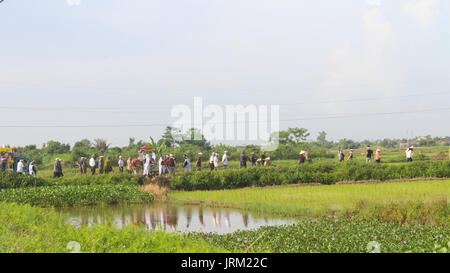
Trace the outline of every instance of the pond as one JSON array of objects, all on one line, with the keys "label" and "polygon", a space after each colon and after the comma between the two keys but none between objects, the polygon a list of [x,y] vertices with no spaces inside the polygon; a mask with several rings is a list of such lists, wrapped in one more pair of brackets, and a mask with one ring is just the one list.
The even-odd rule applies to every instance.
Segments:
[{"label": "pond", "polygon": [[119,229],[129,225],[141,226],[146,229],[151,230],[164,230],[167,232],[215,232],[221,234],[234,232],[238,230],[245,230],[254,229],[264,226],[269,226],[291,224],[295,224],[296,220],[282,217],[257,214],[235,209],[221,208],[214,208],[191,205],[182,205],[166,203],[155,203],[153,204],[117,206],[97,207],[84,207],[59,209],[66,217],[66,222],[76,226],[93,226],[99,223],[110,223]]}]

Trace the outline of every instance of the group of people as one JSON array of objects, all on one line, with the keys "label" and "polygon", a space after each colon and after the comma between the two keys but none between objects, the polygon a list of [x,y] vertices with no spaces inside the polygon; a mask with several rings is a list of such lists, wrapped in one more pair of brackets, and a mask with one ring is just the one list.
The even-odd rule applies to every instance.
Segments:
[{"label": "group of people", "polygon": [[[34,161],[30,161],[29,165],[27,161],[28,160],[20,159],[19,159],[17,163],[15,171],[19,174],[28,174],[34,176],[36,176],[38,171],[37,166],[36,166]],[[14,162],[11,155],[7,153],[3,153],[1,154],[0,155],[0,171],[5,171],[10,168],[14,167]]]},{"label": "group of people", "polygon": [[[368,145],[365,153],[366,157],[366,163],[371,163],[372,161],[373,156],[374,152],[369,145]],[[415,147],[411,146],[407,148],[406,153],[406,161],[408,162],[412,162],[413,160],[413,150],[414,148]],[[382,159],[381,155],[381,151],[378,147],[375,152],[375,162],[377,163],[381,163],[381,159]],[[340,148],[339,147],[338,154],[338,158],[340,162],[344,161],[345,159],[345,155],[342,149]],[[348,155],[347,160],[353,160],[354,156],[353,149],[350,149]]]},{"label": "group of people", "polygon": [[0,156],[0,171],[2,171],[8,169],[11,163],[11,156],[7,153],[1,153]]}]

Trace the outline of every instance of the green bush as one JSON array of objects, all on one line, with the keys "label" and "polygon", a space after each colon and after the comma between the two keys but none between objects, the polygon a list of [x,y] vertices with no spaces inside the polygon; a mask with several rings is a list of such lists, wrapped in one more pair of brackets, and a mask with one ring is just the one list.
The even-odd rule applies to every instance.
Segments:
[{"label": "green bush", "polygon": [[5,172],[0,172],[0,190],[4,189],[13,188],[33,187],[46,186],[53,184],[41,178],[40,178],[28,175],[19,174],[14,172],[4,171]]},{"label": "green bush", "polygon": [[441,178],[450,177],[450,161],[437,161],[419,162],[396,164],[378,164],[374,163],[370,164],[349,161],[341,163],[319,163],[288,166],[273,167],[255,167],[244,169],[239,169],[216,171],[182,172],[170,177],[173,189],[190,191],[195,190],[207,190],[230,189],[254,186],[265,186],[286,184],[307,183],[314,183],[331,184],[342,181],[350,181],[373,180],[383,181],[394,179],[405,179],[427,177],[432,177]]},{"label": "green bush", "polygon": [[126,174],[105,174],[103,175],[89,175],[65,177],[55,179],[51,180],[57,185],[118,185],[116,184],[125,185],[143,185],[146,181],[145,177],[138,176],[133,176]]},{"label": "green bush", "polygon": [[33,187],[13,189],[7,189],[0,192],[0,201],[13,202],[20,204],[29,204],[34,206],[51,207],[89,206],[90,205],[109,205],[123,203],[140,203],[151,202],[154,200],[154,196],[150,194],[142,192],[135,186],[123,185],[89,185],[87,186],[61,186],[39,187]]}]

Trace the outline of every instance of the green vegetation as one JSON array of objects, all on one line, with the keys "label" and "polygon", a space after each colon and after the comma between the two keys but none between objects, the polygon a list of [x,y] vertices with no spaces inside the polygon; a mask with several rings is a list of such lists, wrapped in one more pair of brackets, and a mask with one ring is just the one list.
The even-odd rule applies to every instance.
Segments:
[{"label": "green vegetation", "polygon": [[263,186],[304,183],[314,183],[331,184],[342,181],[378,180],[382,181],[394,179],[402,179],[432,177],[450,177],[450,161],[440,161],[418,162],[399,164],[368,164],[348,161],[341,163],[326,163],[306,164],[281,167],[269,167],[240,169],[236,170],[192,172],[180,172],[171,177],[171,187],[176,190],[183,190],[187,191],[198,190],[207,190],[230,189],[254,186]]},{"label": "green vegetation", "polygon": [[75,176],[71,176],[54,179],[47,179],[55,185],[136,185],[134,186],[142,185],[146,182],[146,178],[139,176],[133,176],[126,174],[106,174],[102,175],[98,175],[90,176],[86,175],[80,176],[81,175]]},{"label": "green vegetation", "polygon": [[43,186],[47,186],[51,184],[51,183],[41,178],[38,178],[33,176],[18,174],[14,172],[0,172],[0,191],[3,189],[12,188],[35,187]]},{"label": "green vegetation", "polygon": [[[376,215],[376,211],[388,212],[390,208],[382,209],[380,207],[392,205],[397,208],[400,216],[406,214],[409,218],[424,214],[434,218],[430,222],[437,221],[442,222],[446,215],[446,222],[450,220],[447,202],[450,192],[450,180],[436,180],[432,181],[415,181],[409,182],[352,184],[325,186],[288,186],[211,191],[175,192],[170,193],[170,200],[185,203],[202,203],[212,206],[230,207],[262,212],[276,213],[287,215],[318,215],[335,212],[350,212],[361,214],[371,211],[370,215]],[[422,207],[411,204],[400,207],[400,203],[408,202],[418,202],[423,204],[434,203],[433,207],[438,207],[437,212],[429,213],[433,210],[424,205]],[[385,219],[380,213],[378,218]],[[410,213],[416,210],[421,210],[416,213]],[[446,200],[442,206],[441,200]],[[392,216],[395,220],[397,217]]]},{"label": "green vegetation", "polygon": [[109,205],[121,203],[143,203],[153,201],[154,197],[153,195],[140,191],[137,186],[121,185],[90,185],[88,186],[62,186],[40,187],[29,188],[9,189],[0,191],[0,201],[11,202],[22,204],[28,204],[36,206],[49,207],[82,206],[95,205]]},{"label": "green vegetation", "polygon": [[32,207],[28,205],[19,205],[11,203],[0,203],[0,252],[7,253],[13,252],[18,253],[66,253],[76,250],[69,242],[75,242],[79,244],[81,252],[100,253],[122,253],[126,252],[137,253],[150,253],[199,252],[203,253],[216,252],[227,252],[225,249],[210,245],[203,241],[194,241],[182,235],[160,232],[149,232],[137,227],[129,226],[121,230],[112,227],[108,225],[98,225],[94,228],[88,227],[76,228],[72,225],[64,224],[62,216],[52,210]]},{"label": "green vegetation", "polygon": [[205,240],[213,246],[223,247],[230,251],[266,252],[289,253],[309,253],[313,252],[340,253],[362,253],[374,251],[367,245],[371,242],[378,242],[380,252],[450,252],[450,230],[446,228],[419,225],[409,226],[393,223],[382,222],[375,220],[363,220],[356,217],[347,218],[322,217],[318,219],[310,218],[300,219],[298,224],[289,226],[269,227],[264,227],[251,231],[239,231],[232,234],[219,235],[212,233],[190,233],[189,237],[197,241]]}]

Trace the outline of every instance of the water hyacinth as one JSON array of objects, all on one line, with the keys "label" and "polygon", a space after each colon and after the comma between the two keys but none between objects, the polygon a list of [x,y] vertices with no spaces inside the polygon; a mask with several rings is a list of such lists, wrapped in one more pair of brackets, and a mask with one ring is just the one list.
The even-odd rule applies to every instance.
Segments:
[{"label": "water hyacinth", "polygon": [[[443,250],[446,242],[440,239],[450,235],[450,229],[443,227],[424,225],[406,226],[374,220],[364,220],[359,217],[347,218],[340,218],[338,224],[328,217],[318,218],[319,219],[303,218],[297,224],[291,225],[263,227],[256,230],[238,231],[231,234],[211,234],[207,237],[213,237],[216,244],[231,251],[242,248],[246,240],[254,243],[249,251],[254,252],[266,251],[278,253],[311,253],[315,252],[350,253],[367,253],[367,244],[375,238],[378,244],[383,246],[380,252],[406,252],[410,251],[425,252],[433,252],[434,245],[441,245]],[[189,233],[188,237],[198,240],[208,238],[202,233]],[[336,234],[336,230],[328,229],[332,222],[340,234]],[[392,232],[395,226],[396,233]]]},{"label": "water hyacinth", "polygon": [[20,204],[29,204],[34,206],[49,207],[59,207],[86,206],[103,204],[108,205],[123,203],[145,203],[154,201],[154,196],[150,194],[142,192],[135,186],[123,185],[91,185],[87,186],[57,186],[41,187],[27,188],[9,189],[0,191],[0,201],[13,202]]}]

